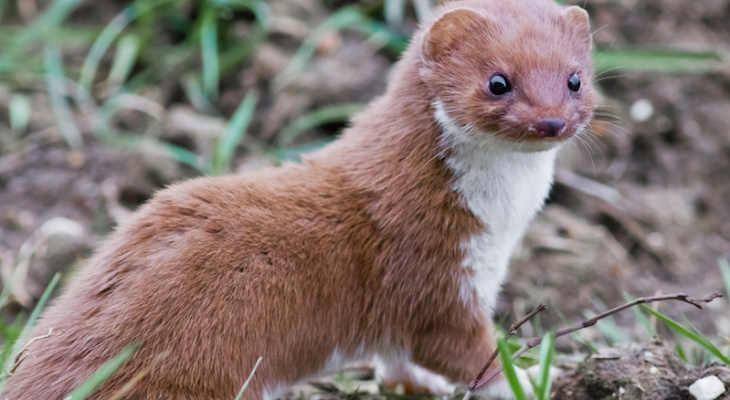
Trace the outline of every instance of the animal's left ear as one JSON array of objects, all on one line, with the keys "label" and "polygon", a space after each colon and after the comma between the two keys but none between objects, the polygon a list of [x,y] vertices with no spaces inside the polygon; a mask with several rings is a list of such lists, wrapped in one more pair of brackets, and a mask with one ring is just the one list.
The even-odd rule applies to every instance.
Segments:
[{"label": "animal's left ear", "polygon": [[588,13],[582,8],[575,6],[571,6],[563,9],[563,19],[567,21],[570,26],[580,35],[584,35],[587,44],[590,50],[592,46],[592,35],[590,29],[590,25]]}]

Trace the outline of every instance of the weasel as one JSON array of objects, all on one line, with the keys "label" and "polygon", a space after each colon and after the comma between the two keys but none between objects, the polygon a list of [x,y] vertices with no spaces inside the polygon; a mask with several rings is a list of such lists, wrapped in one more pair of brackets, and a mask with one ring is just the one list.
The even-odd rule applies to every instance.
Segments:
[{"label": "weasel", "polygon": [[233,400],[259,357],[264,357],[242,398],[271,399],[286,386],[354,358],[378,355],[384,380],[423,380],[428,385],[467,382],[475,376],[494,348],[491,313],[507,271],[509,256],[532,217],[542,206],[551,186],[556,151],[573,136],[583,134],[595,107],[596,95],[592,87],[591,38],[587,13],[578,7],[561,7],[551,0],[462,0],[443,5],[418,32],[394,70],[386,93],[353,119],[351,127],[336,141],[295,164],[251,174],[193,179],[158,192],[128,223],[121,225],[41,319],[32,336],[52,335],[29,344],[30,353],[8,380],[1,399],[62,399],[131,342],[139,343],[139,350],[88,398],[106,399],[123,390],[127,399]]}]

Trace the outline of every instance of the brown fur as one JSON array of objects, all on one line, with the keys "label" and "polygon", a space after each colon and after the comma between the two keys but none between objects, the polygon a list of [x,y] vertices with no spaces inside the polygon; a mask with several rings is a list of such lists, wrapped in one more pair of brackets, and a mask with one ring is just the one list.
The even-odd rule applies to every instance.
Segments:
[{"label": "brown fur", "polygon": [[[196,179],[164,189],[138,211],[134,219],[118,229],[54,305],[47,310],[32,335],[39,336],[54,328],[52,337],[31,344],[32,357],[26,358],[8,382],[2,399],[61,399],[133,340],[141,342],[140,350],[92,395],[91,399],[106,399],[147,366],[149,370],[127,393],[125,399],[233,399],[259,356],[264,358],[243,398],[260,399],[264,390],[318,373],[334,350],[353,356],[362,345],[369,352],[408,348],[414,362],[460,383],[472,379],[493,348],[490,317],[479,312],[477,305],[459,300],[463,251],[459,244],[484,228],[452,190],[453,176],[443,161],[449,151],[442,142],[432,103],[438,95],[454,111],[457,120],[491,130],[506,123],[516,140],[528,140],[522,127],[536,116],[521,116],[518,110],[507,115],[483,97],[489,62],[531,75],[520,77],[530,97],[543,102],[546,114],[565,106],[565,98],[540,88],[539,80],[553,81],[562,59],[571,58],[588,88],[591,73],[586,44],[587,25],[580,27],[581,17],[561,18],[562,9],[548,0],[467,0],[438,9],[436,16],[456,7],[474,8],[487,17],[456,26],[477,26],[474,32],[451,31],[437,39],[421,39],[427,30],[420,32],[396,69],[386,94],[355,119],[341,139],[297,164],[249,175]],[[592,111],[592,92],[587,88],[580,106],[583,114]],[[520,108],[520,97],[510,102],[512,109]],[[509,48],[517,40],[524,49]],[[491,54],[503,57],[485,61]]]}]

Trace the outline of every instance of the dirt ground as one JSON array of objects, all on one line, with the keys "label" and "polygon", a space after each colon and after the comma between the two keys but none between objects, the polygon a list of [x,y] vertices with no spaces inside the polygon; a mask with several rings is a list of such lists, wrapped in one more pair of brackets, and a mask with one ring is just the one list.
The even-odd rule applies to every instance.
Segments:
[{"label": "dirt ground", "polygon": [[[589,139],[573,144],[561,155],[557,180],[546,208],[531,226],[516,256],[496,316],[505,326],[544,301],[553,309],[520,332],[526,338],[622,303],[625,293],[635,297],[682,291],[698,297],[725,291],[717,260],[730,254],[730,65],[726,64],[703,74],[607,71],[596,80],[604,99]],[[168,159],[119,146],[103,144],[87,133],[83,151],[70,151],[59,135],[43,87],[19,82],[0,82],[0,277],[7,282],[17,265],[23,265],[22,284],[14,289],[16,304],[6,311],[7,316],[33,305],[55,272],[68,270],[83,262],[109,231],[157,190],[174,181],[200,175],[195,170]],[[194,110],[180,91],[181,77],[169,73],[155,86],[142,89],[141,96],[160,104],[165,111],[157,119],[135,111],[117,114],[115,123],[128,129],[153,130],[161,140],[181,145],[196,153],[206,153],[247,91],[257,88],[262,96],[248,134],[261,143],[274,143],[278,132],[298,115],[331,104],[368,101],[384,91],[388,70],[398,56],[364,41],[360,34],[346,30],[327,36],[304,71],[280,91],[272,89],[272,79],[284,69],[307,33],[323,21],[327,14],[351,1],[304,1],[293,7],[290,2],[271,1],[275,29],[245,69],[225,78],[216,107],[223,115],[203,115]],[[656,46],[686,49],[714,49],[730,54],[730,0],[704,0],[698,3],[679,0],[590,0],[584,3],[592,18],[597,49]],[[644,391],[633,392],[627,387],[622,399],[688,399],[687,382],[712,367],[695,368],[689,373],[667,347],[647,342],[650,338],[631,312],[624,312],[613,321],[624,339],[648,343],[618,350],[618,368],[592,357],[556,385],[556,398],[561,399],[609,399],[647,364],[644,360],[633,366],[631,360],[649,351],[662,358],[672,390],[652,392],[642,380]],[[679,319],[682,313],[710,338],[730,337],[730,317],[726,299],[719,299],[702,311],[680,303],[664,303],[659,309]],[[34,106],[28,131],[10,131],[7,112],[11,92],[26,91]],[[242,146],[236,156],[235,170],[241,172],[277,163],[271,157]],[[88,15],[113,15],[122,7],[112,2],[104,7],[87,4],[71,18],[83,22]],[[342,129],[342,124],[330,124],[306,131],[293,145],[333,135]],[[584,347],[567,338],[558,343],[560,349],[581,361],[588,353]],[[586,378],[585,370],[618,369],[617,377],[598,383]],[[588,329],[581,334],[585,340],[610,345],[606,329]],[[402,28],[407,35],[416,26],[412,22]],[[728,385],[730,374],[724,369],[720,376]],[[85,119],[79,111],[78,120],[82,127]]]}]

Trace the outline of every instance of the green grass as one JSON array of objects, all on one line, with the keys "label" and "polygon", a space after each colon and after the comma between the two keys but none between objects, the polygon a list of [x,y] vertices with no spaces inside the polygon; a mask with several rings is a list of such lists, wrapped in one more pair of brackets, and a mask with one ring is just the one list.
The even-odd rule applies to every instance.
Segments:
[{"label": "green grass", "polygon": [[707,337],[687,322],[685,324],[681,324],[665,315],[645,305],[640,306],[647,312],[655,316],[667,325],[670,329],[697,344],[724,363],[730,365],[730,358],[722,353]]},{"label": "green grass", "polygon": [[213,156],[210,172],[213,174],[220,174],[229,172],[230,166],[234,153],[244,134],[253,116],[258,99],[258,93],[254,91],[248,93],[237,109],[227,126],[216,147],[216,150]]},{"label": "green grass", "polygon": [[[34,21],[25,26],[7,26],[0,29],[4,50],[0,55],[0,73],[12,75],[37,72],[45,75],[47,90],[60,134],[71,149],[82,149],[84,145],[81,129],[74,122],[74,115],[80,114],[92,121],[90,131],[113,145],[119,144],[171,158],[183,164],[192,166],[206,174],[218,174],[230,171],[238,147],[248,145],[242,140],[246,127],[251,123],[252,99],[247,97],[231,117],[231,122],[211,154],[191,155],[188,150],[164,143],[140,132],[126,132],[111,126],[112,118],[125,108],[117,97],[126,93],[137,93],[168,75],[180,76],[180,83],[191,105],[203,114],[221,115],[216,104],[223,81],[247,66],[251,56],[264,43],[271,31],[272,12],[264,0],[164,0],[158,1],[136,0],[104,24],[88,28],[83,35],[63,33],[75,28],[64,21],[80,4],[80,0],[54,0]],[[382,4],[381,20],[375,18],[371,8],[356,4],[334,11],[304,38],[298,50],[270,85],[270,91],[283,90],[308,66],[323,38],[333,32],[347,30],[359,34],[363,42],[378,43],[395,58],[405,49],[408,39],[401,31],[405,24],[406,1],[387,0]],[[597,72],[616,69],[691,73],[711,70],[727,63],[726,55],[715,51],[690,51],[656,48],[641,49],[610,49],[595,52]],[[298,136],[321,125],[345,121],[362,106],[357,104],[330,104],[297,116],[277,134],[271,144],[259,144],[258,149],[275,157],[282,155],[296,160],[301,152],[287,149]],[[20,132],[27,128],[30,105],[27,98],[17,97],[10,110],[12,128]],[[81,36],[83,44],[92,41],[81,66],[72,63],[64,68],[64,49],[72,44],[76,52]],[[243,38],[237,36],[230,19],[232,12],[251,14],[253,20],[250,30]],[[414,1],[413,6],[422,21],[432,6],[431,1]],[[181,36],[176,43],[161,42],[155,38],[160,29]],[[39,59],[36,48],[43,43],[47,44]],[[123,137],[135,135],[143,137],[138,141]],[[104,87],[106,95],[97,95],[100,87]],[[195,13],[180,13],[185,9],[195,9]],[[78,85],[75,95],[67,89]],[[123,138],[109,139],[119,133]],[[318,148],[314,145],[298,149]]]},{"label": "green grass", "polygon": [[241,399],[243,394],[248,386],[256,371],[261,361],[262,361],[263,357],[259,357],[254,366],[249,376],[238,393],[235,399],[235,400],[239,400]]},{"label": "green grass", "polygon": [[9,104],[9,116],[11,129],[16,133],[24,131],[27,127],[30,119],[31,109],[31,102],[27,95],[17,93],[13,95]]},{"label": "green grass", "polygon": [[97,370],[90,377],[68,396],[63,400],[81,400],[90,394],[110,376],[128,359],[137,351],[139,344],[134,343],[127,346],[118,354],[113,358],[105,363]]},{"label": "green grass", "polygon": [[555,353],[554,342],[555,337],[553,332],[548,332],[543,336],[543,340],[540,347],[539,370],[538,380],[532,383],[535,391],[535,400],[548,400],[550,396],[550,392],[552,384],[552,378],[550,375],[550,371]]},{"label": "green grass", "polygon": [[516,400],[527,400],[527,397],[525,393],[515,370],[515,366],[509,348],[504,340],[498,338],[497,342],[497,346],[499,350],[499,354],[504,375],[514,395]]},{"label": "green grass", "polygon": [[56,47],[46,46],[44,53],[44,61],[46,72],[46,84],[53,112],[56,118],[56,122],[60,133],[70,148],[76,150],[80,150],[83,146],[83,139],[81,133],[76,125],[74,121],[73,112],[65,94],[66,79],[60,52]]}]

